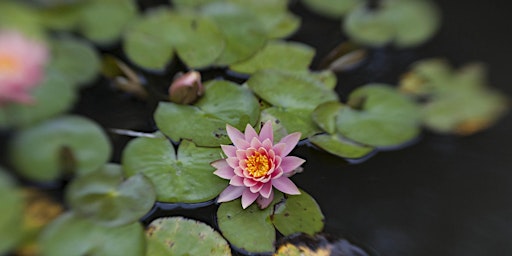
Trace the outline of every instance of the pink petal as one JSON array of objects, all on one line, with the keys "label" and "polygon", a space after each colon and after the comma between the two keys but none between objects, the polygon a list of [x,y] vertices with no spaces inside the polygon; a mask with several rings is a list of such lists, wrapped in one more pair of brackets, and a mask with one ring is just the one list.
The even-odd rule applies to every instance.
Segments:
[{"label": "pink petal", "polygon": [[261,143],[263,148],[265,148],[267,150],[271,150],[273,147],[272,142],[268,139],[265,140]]},{"label": "pink petal", "polygon": [[258,135],[254,129],[250,124],[247,124],[245,131],[245,140],[247,141],[251,141],[254,137],[258,138]]},{"label": "pink petal", "polygon": [[248,187],[255,186],[258,182],[254,180],[251,178],[244,178],[244,181],[243,179],[244,186]]},{"label": "pink petal", "polygon": [[261,189],[260,191],[260,195],[265,198],[268,198],[270,196],[272,189],[272,185],[269,181],[269,183],[265,183]]},{"label": "pink petal", "polygon": [[[214,167],[218,170],[214,171],[214,174],[220,177],[225,179],[229,179],[233,176],[235,175],[233,168],[232,168],[228,165],[224,159],[220,159],[222,160],[215,161],[212,165]],[[218,164],[216,163],[219,162]]]},{"label": "pink petal", "polygon": [[228,136],[233,143],[235,139],[245,139],[245,138],[244,134],[234,127],[228,124],[226,125],[226,129]]},{"label": "pink petal", "polygon": [[229,184],[235,186],[244,186],[243,181],[244,178],[240,177],[235,175],[234,177],[233,175],[229,183]]},{"label": "pink petal", "polygon": [[282,177],[275,179],[272,180],[272,185],[277,189],[287,194],[294,195],[300,194],[300,192],[296,186],[288,177],[282,176]]},{"label": "pink petal", "polygon": [[257,204],[259,205],[260,209],[264,209],[268,207],[273,200],[274,194],[272,189],[271,192],[268,198],[264,198],[264,197],[260,195],[257,200]]},{"label": "pink petal", "polygon": [[258,198],[259,194],[260,193],[252,193],[249,189],[245,189],[242,194],[242,205],[243,209],[245,209],[250,205]]},{"label": "pink petal", "polygon": [[237,138],[233,138],[232,141],[234,145],[237,149],[241,149],[244,150],[251,146],[250,145],[249,142],[245,141],[245,139]]},{"label": "pink petal", "polygon": [[235,169],[234,167],[234,171],[235,175],[237,175],[242,177],[244,176],[243,171],[240,167],[236,167]]},{"label": "pink petal", "polygon": [[235,147],[231,145],[221,145],[221,147],[223,151],[226,155],[226,156],[231,157],[235,157],[236,155],[236,147]]},{"label": "pink petal", "polygon": [[245,189],[245,187],[238,187],[229,185],[227,188],[222,191],[217,200],[217,202],[225,202],[233,200],[241,196],[243,192]]},{"label": "pink petal", "polygon": [[250,142],[250,147],[253,148],[257,149],[261,147],[262,144],[261,143],[258,137],[254,137]]},{"label": "pink petal", "polygon": [[227,157],[229,158],[225,159],[227,163],[230,167],[235,168],[239,166],[239,159],[235,157]]},{"label": "pink petal", "polygon": [[294,170],[298,167],[302,165],[305,161],[304,159],[298,157],[292,156],[288,156],[283,158],[281,163],[280,166],[285,174],[293,171]]},{"label": "pink petal", "polygon": [[263,126],[260,131],[259,137],[260,141],[265,141],[263,140],[269,139],[272,144],[273,142],[273,134],[272,125],[272,121],[267,121]]},{"label": "pink petal", "polygon": [[257,184],[253,186],[250,187],[250,191],[253,193],[257,193],[261,190],[265,183],[257,182]]},{"label": "pink petal", "polygon": [[300,139],[301,133],[297,132],[290,134],[283,138],[281,140],[279,143],[283,143],[287,146],[280,152],[275,152],[277,153],[281,156],[285,156],[289,154],[296,145]]}]

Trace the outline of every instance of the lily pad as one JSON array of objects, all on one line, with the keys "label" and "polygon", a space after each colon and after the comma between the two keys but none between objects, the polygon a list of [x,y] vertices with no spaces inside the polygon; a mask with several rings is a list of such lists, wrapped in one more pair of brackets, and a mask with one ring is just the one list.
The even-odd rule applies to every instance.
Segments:
[{"label": "lily pad", "polygon": [[102,226],[92,221],[78,217],[73,212],[69,212],[62,215],[46,227],[40,237],[41,255],[64,256],[101,255],[123,255],[132,256],[144,255],[146,250],[146,242],[142,225],[139,223],[115,227],[108,227]]},{"label": "lily pad", "polygon": [[178,202],[189,203],[205,202],[214,198],[226,187],[226,181],[213,174],[214,169],[210,163],[221,158],[221,152],[220,148],[206,148],[196,147],[191,141],[183,140],[176,153],[169,140],[160,134],[155,138],[148,138],[142,137],[132,140],[124,150],[122,160],[123,168],[127,176],[132,176],[138,174],[143,174],[151,180],[154,186],[158,201],[178,203]]},{"label": "lily pad", "polygon": [[306,45],[292,42],[276,41],[270,41],[264,48],[251,58],[247,60],[230,66],[231,70],[241,73],[252,74],[259,70],[268,69],[273,69],[293,71],[300,70],[307,70],[313,58],[315,53],[314,49]]},{"label": "lily pad", "polygon": [[289,108],[285,109],[277,107],[271,107],[264,109],[261,113],[261,121],[274,120],[273,128],[277,130],[281,129],[283,130],[282,134],[283,136],[279,133],[275,135],[275,140],[277,141],[284,136],[294,132],[301,132],[301,139],[306,138],[320,131],[312,119],[312,111],[307,109],[295,109]]},{"label": "lily pad", "polygon": [[349,140],[343,137],[339,134],[320,134],[309,137],[309,141],[315,145],[328,152],[335,155],[345,158],[360,158],[365,156],[373,152],[374,148],[369,146],[362,145],[358,143]]},{"label": "lily pad", "polygon": [[18,133],[11,142],[10,147],[10,153],[11,161],[17,171],[24,176],[31,179],[39,181],[50,181],[59,177],[62,173],[69,172],[75,172],[82,174],[97,170],[101,166],[110,158],[111,150],[111,146],[107,137],[101,128],[93,122],[83,117],[73,116],[64,116],[58,118],[49,120]]},{"label": "lily pad", "polygon": [[225,130],[226,123],[230,124],[239,129],[243,129],[247,123],[255,125],[259,117],[259,105],[258,101],[251,91],[246,88],[227,81],[210,81],[205,84],[205,95],[193,106],[183,105],[167,102],[161,102],[155,112],[154,117],[156,123],[161,131],[175,141],[182,139],[188,139],[200,146],[218,146],[221,144],[231,144]]},{"label": "lily pad", "polygon": [[83,40],[67,37],[69,38],[63,38],[52,40],[52,59],[50,64],[51,68],[56,69],[60,74],[60,75],[65,77],[78,86],[82,86],[92,81],[98,75],[100,68],[100,62],[98,54],[91,44]]},{"label": "lily pad", "polygon": [[94,172],[83,175],[77,178],[68,186],[66,194],[66,200],[76,214],[107,226],[120,226],[135,222],[149,211],[153,206],[156,196],[150,180],[142,175],[133,175],[124,181],[123,172],[119,165],[111,164],[107,164],[102,168]]},{"label": "lily pad", "polygon": [[229,256],[232,254],[228,244],[221,235],[206,224],[201,222],[180,217],[170,217],[168,218],[160,218],[151,222],[147,229],[146,233],[148,244],[146,255],[162,256],[171,255],[179,256],[196,255]]},{"label": "lily pad", "polygon": [[352,10],[346,17],[343,22],[343,28],[346,34],[353,40],[361,44],[372,46],[380,46],[388,43],[392,41],[395,35],[393,24],[388,20],[389,18],[383,11],[375,10],[371,10],[367,7],[366,3],[362,3]]},{"label": "lily pad", "polygon": [[347,138],[363,144],[380,147],[387,147],[400,145],[416,137],[420,131],[419,125],[420,117],[420,111],[418,107],[413,101],[397,92],[393,87],[382,84],[370,84],[359,88],[350,94],[347,105],[352,107],[346,107],[341,110],[337,118],[337,131]]},{"label": "lily pad", "polygon": [[[276,240],[276,231],[270,220],[270,216],[272,213],[273,206],[271,205],[263,210],[258,207],[257,204],[253,204],[244,210],[241,206],[240,198],[236,200],[224,203],[219,206],[217,213],[217,220],[219,228],[222,234],[233,246],[251,253],[266,253],[274,251],[274,244]],[[283,198],[282,193],[275,193],[273,204],[274,204]]]},{"label": "lily pad", "polygon": [[65,78],[54,70],[48,70],[45,75],[44,79],[41,84],[34,88],[31,93],[35,103],[29,105],[13,103],[0,108],[0,126],[7,127],[27,127],[29,126],[53,117],[68,110],[72,106],[76,99],[76,93],[72,82]]},{"label": "lily pad", "polygon": [[359,0],[301,0],[305,5],[313,11],[324,16],[332,18],[339,18],[343,16],[352,10],[356,6],[365,1]]},{"label": "lily pad", "polygon": [[318,106],[313,112],[312,117],[315,122],[320,128],[329,133],[336,133],[336,120],[338,113],[344,108],[343,104],[337,101],[332,101],[330,102],[326,102]]},{"label": "lily pad", "polygon": [[36,10],[27,4],[20,1],[0,1],[0,30],[7,29],[11,29],[15,30],[20,31],[26,35],[39,39],[45,39],[46,37],[44,29],[39,20]]},{"label": "lily pad", "polygon": [[225,41],[225,49],[217,60],[215,64],[223,66],[228,65],[247,59],[253,55],[259,50],[263,48],[267,40],[265,28],[255,14],[250,11],[245,9],[242,5],[224,2],[216,2],[203,6],[200,13],[214,20],[218,27]]},{"label": "lily pad", "polygon": [[21,228],[23,220],[23,211],[24,203],[20,191],[16,186],[12,179],[3,168],[0,168],[0,205],[2,205],[2,211],[0,211],[0,238],[0,254],[5,254],[17,244],[21,237]]}]

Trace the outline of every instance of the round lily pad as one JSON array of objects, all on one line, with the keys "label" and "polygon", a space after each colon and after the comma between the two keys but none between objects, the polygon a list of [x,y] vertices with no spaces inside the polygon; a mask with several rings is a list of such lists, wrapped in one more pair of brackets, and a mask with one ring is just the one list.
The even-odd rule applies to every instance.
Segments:
[{"label": "round lily pad", "polygon": [[332,154],[345,158],[360,158],[365,156],[373,152],[375,148],[368,146],[362,145],[358,143],[349,140],[345,138],[339,134],[320,134],[309,137],[309,141],[320,148]]},{"label": "round lily pad", "polygon": [[243,129],[247,123],[255,125],[259,117],[259,105],[258,101],[251,91],[246,88],[227,81],[211,81],[204,84],[206,94],[193,106],[183,105],[167,102],[161,102],[154,114],[155,122],[161,131],[175,141],[182,139],[188,139],[200,146],[218,146],[221,144],[230,144],[225,128],[226,124],[230,124],[239,129]]},{"label": "round lily pad", "polygon": [[230,66],[231,70],[241,73],[252,74],[259,70],[268,69],[274,69],[294,71],[299,70],[307,70],[313,58],[315,53],[314,49],[306,45],[292,42],[276,41],[271,41],[260,51],[255,55],[249,59]]},{"label": "round lily pad", "polygon": [[83,175],[75,179],[68,187],[66,193],[66,200],[76,214],[107,226],[119,226],[135,222],[141,217],[145,215],[153,206],[156,196],[150,180],[144,176],[139,174],[132,176],[124,181],[123,172],[119,165],[112,164],[108,164],[94,172]]},{"label": "round lily pad", "polygon": [[23,211],[24,203],[20,191],[16,186],[10,176],[6,173],[4,169],[0,167],[0,205],[2,205],[2,211],[0,211],[0,238],[0,254],[5,254],[17,244],[21,237],[21,230],[23,219]]},{"label": "round lily pad", "polygon": [[347,138],[363,144],[381,147],[397,146],[415,138],[420,132],[419,124],[420,118],[420,111],[418,107],[413,101],[397,92],[393,87],[382,84],[370,84],[359,88],[350,94],[347,105],[351,107],[343,107],[337,116],[337,131]]},{"label": "round lily pad", "polygon": [[138,223],[115,227],[106,227],[89,220],[78,217],[73,212],[69,212],[62,215],[46,227],[41,234],[39,243],[42,255],[63,256],[103,255],[118,255],[135,256],[144,255],[146,250],[146,242],[142,225]]},{"label": "round lily pad", "polygon": [[313,11],[322,15],[333,18],[337,18],[341,17],[349,12],[356,6],[365,1],[359,0],[301,0],[305,5]]},{"label": "round lily pad", "polygon": [[178,202],[189,203],[205,202],[214,198],[227,186],[226,181],[213,174],[215,169],[211,167],[210,163],[221,158],[221,152],[220,148],[206,148],[198,147],[188,140],[183,140],[176,153],[173,146],[167,138],[160,134],[155,138],[149,138],[141,137],[133,140],[128,144],[123,153],[122,159],[123,169],[128,176],[132,176],[138,174],[143,174],[151,180],[154,186],[158,201],[178,203]]},{"label": "round lily pad", "polygon": [[352,40],[365,45],[376,46],[380,46],[390,42],[394,39],[395,33],[394,28],[391,22],[389,22],[389,18],[383,11],[377,10],[372,10],[367,7],[366,3],[362,3],[352,10],[346,17],[343,22],[343,27],[345,32]]},{"label": "round lily pad", "polygon": [[302,190],[300,190],[301,194],[297,195],[287,195],[284,202],[280,202],[275,205],[273,214],[271,218],[272,222],[280,233],[286,236],[291,234],[300,232],[312,235],[322,230],[324,226],[324,217],[316,201],[308,194]]},{"label": "round lily pad", "polygon": [[[285,135],[295,132],[301,132],[301,139],[308,137],[320,131],[315,124],[312,119],[312,111],[308,109],[297,109],[287,108],[287,109],[276,107],[265,108],[261,113],[261,121],[274,120],[273,127],[274,129],[278,129],[282,128],[285,132],[282,134]],[[276,141],[281,138],[280,134],[276,134],[275,139]]]},{"label": "round lily pad", "polygon": [[25,130],[19,132],[10,143],[10,154],[11,160],[16,170],[28,178],[40,181],[50,181],[56,179],[62,172],[75,172],[82,174],[93,171],[104,165],[110,157],[111,151],[111,146],[107,137],[103,131],[98,125],[86,118],[77,116],[64,116],[55,119],[49,120]]},{"label": "round lily pad", "polygon": [[12,126],[19,127],[27,127],[55,116],[69,109],[76,100],[76,93],[72,82],[61,75],[57,71],[50,69],[45,73],[45,77],[41,84],[34,88],[31,92],[31,96],[33,97],[34,103],[30,104],[19,104],[13,103],[0,108],[0,116],[4,116],[0,120],[0,126],[4,126],[8,127]]},{"label": "round lily pad", "polygon": [[26,35],[39,39],[46,39],[44,28],[41,24],[36,10],[29,5],[20,1],[0,1],[0,30],[7,29],[11,29],[15,30],[20,31]]},{"label": "round lily pad", "polygon": [[201,222],[180,217],[171,217],[169,218],[160,218],[152,221],[146,230],[146,234],[148,245],[146,255],[163,256],[171,255],[180,256],[197,255],[228,256],[232,254],[228,244],[221,235],[206,224]]}]

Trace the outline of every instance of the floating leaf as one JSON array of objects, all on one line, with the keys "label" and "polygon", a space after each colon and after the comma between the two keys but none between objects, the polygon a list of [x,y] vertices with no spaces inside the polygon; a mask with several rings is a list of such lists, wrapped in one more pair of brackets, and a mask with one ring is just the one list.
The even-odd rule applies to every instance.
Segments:
[{"label": "floating leaf", "polygon": [[320,131],[315,124],[312,119],[312,111],[307,109],[295,109],[289,108],[285,109],[276,107],[265,108],[261,113],[261,121],[274,120],[273,127],[278,130],[282,128],[286,132],[283,132],[281,137],[279,132],[276,134],[275,139],[276,141],[286,135],[295,132],[301,132],[301,139],[308,137]]},{"label": "floating leaf", "polygon": [[20,31],[29,36],[34,37],[38,39],[45,39],[46,37],[44,29],[41,24],[36,11],[31,7],[27,4],[25,4],[20,1],[0,1],[0,30],[7,29],[11,29],[15,30]]},{"label": "floating leaf", "polygon": [[160,218],[152,221],[148,227],[146,233],[148,244],[147,255],[161,256],[172,255],[179,256],[194,255],[231,256],[231,251],[229,245],[220,234],[204,223],[180,217],[170,217],[168,218]]},{"label": "floating leaf", "polygon": [[244,210],[241,206],[240,199],[224,203],[219,206],[217,213],[217,220],[219,228],[222,234],[233,246],[251,253],[265,253],[274,251],[274,245],[276,238],[276,231],[270,220],[270,216],[272,213],[273,205],[284,197],[281,193],[275,193],[274,200],[270,206],[262,210],[254,203]]},{"label": "floating leaf", "polygon": [[353,40],[364,45],[375,46],[380,46],[388,43],[393,40],[395,33],[394,28],[392,23],[388,21],[389,17],[383,11],[375,10],[371,10],[364,4],[360,4],[350,12],[344,20],[343,24],[343,28],[346,34]]},{"label": "floating leaf", "polygon": [[11,127],[9,126],[22,127],[27,127],[55,116],[69,109],[76,100],[76,93],[73,84],[54,70],[50,70],[46,72],[44,79],[41,84],[34,88],[31,93],[35,103],[29,105],[13,103],[0,108],[0,126]]},{"label": "floating leaf", "polygon": [[310,137],[309,136],[309,141],[315,145],[328,152],[335,155],[345,158],[360,158],[365,156],[373,152],[374,148],[369,146],[362,145],[344,138],[339,134],[320,134]]},{"label": "floating leaf", "polygon": [[185,105],[181,105],[173,103],[161,102],[154,114],[155,122],[161,131],[175,141],[182,139],[188,139],[200,146],[218,146],[221,144],[231,144],[225,130],[226,123],[230,124],[241,130],[248,123],[255,125],[259,116],[259,104],[256,98],[250,90],[227,81],[210,81],[205,84],[205,95],[193,106]]},{"label": "floating leaf", "polygon": [[49,120],[25,130],[19,132],[11,142],[10,151],[11,160],[17,171],[28,178],[40,181],[50,181],[56,179],[61,173],[72,171],[82,174],[96,170],[110,159],[111,147],[108,139],[102,130],[98,125],[86,118],[75,116],[65,116],[58,118]]},{"label": "floating leaf", "polygon": [[76,3],[74,4],[67,4],[51,6],[51,7],[42,8],[38,13],[41,22],[44,26],[54,30],[70,30],[75,29],[80,19],[80,12],[83,6],[83,3]]},{"label": "floating leaf", "polygon": [[259,50],[264,47],[267,39],[264,27],[255,14],[250,11],[245,9],[242,5],[220,2],[216,2],[203,6],[200,13],[214,20],[225,40],[225,49],[217,60],[215,64],[220,65],[229,65],[249,58]]},{"label": "floating leaf", "polygon": [[41,252],[42,255],[63,256],[104,255],[116,255],[137,256],[145,254],[146,244],[142,225],[138,223],[116,227],[106,227],[89,220],[80,218],[71,212],[62,215],[45,228],[40,238]]},{"label": "floating leaf", "polygon": [[302,2],[309,8],[313,11],[328,17],[333,18],[338,18],[346,14],[350,11],[356,6],[365,1],[359,0],[303,0]]},{"label": "floating leaf", "polygon": [[120,166],[113,164],[108,164],[94,172],[86,174],[72,181],[67,190],[66,194],[67,202],[76,214],[107,226],[120,226],[135,222],[149,211],[153,206],[156,196],[150,180],[141,175],[134,175],[124,180],[122,170]]},{"label": "floating leaf", "polygon": [[9,175],[6,172],[3,168],[0,168],[0,205],[2,205],[2,211],[0,211],[0,238],[0,254],[7,254],[19,241],[22,235],[20,227],[22,226],[23,216],[23,200],[20,192]]},{"label": "floating leaf", "polygon": [[221,158],[220,152],[220,148],[206,148],[196,147],[192,142],[185,140],[182,141],[176,154],[173,146],[168,139],[160,134],[155,138],[146,138],[142,137],[132,140],[124,150],[122,160],[124,170],[128,177],[141,173],[151,180],[154,186],[157,196],[157,200],[163,202],[180,202],[189,203],[204,202],[213,199],[225,188],[226,184],[224,180],[213,174],[214,169],[210,163]]},{"label": "floating leaf", "polygon": [[52,60],[50,64],[51,68],[58,70],[59,74],[65,77],[73,83],[79,86],[87,84],[97,77],[100,69],[100,62],[98,54],[91,44],[79,39],[73,38],[60,38],[52,41]]},{"label": "floating leaf", "polygon": [[318,106],[313,112],[312,117],[316,124],[325,131],[329,133],[336,133],[336,120],[338,113],[342,110],[344,106],[340,102],[336,101],[329,101],[331,102],[326,102]]},{"label": "floating leaf", "polygon": [[275,69],[292,71],[301,70],[307,70],[314,56],[314,49],[306,45],[292,42],[276,41],[271,41],[259,52],[251,58],[247,60],[230,66],[230,69],[237,72],[251,74],[259,70],[268,69]]},{"label": "floating leaf", "polygon": [[381,84],[370,84],[359,88],[350,94],[348,102],[349,107],[343,108],[338,115],[337,122],[337,130],[345,137],[360,143],[373,146],[386,147],[399,145],[408,141],[416,137],[420,133],[419,124],[419,110],[415,103],[405,96],[400,94],[392,87]]},{"label": "floating leaf", "polygon": [[277,203],[274,207],[274,211],[271,220],[279,232],[285,236],[300,232],[312,235],[322,230],[324,225],[324,217],[316,201],[308,194],[300,189],[301,195],[287,195],[284,202]]},{"label": "floating leaf", "polygon": [[295,234],[284,238],[279,243],[278,248],[274,256],[316,256],[339,255],[362,256],[367,256],[370,255],[362,249],[352,244],[345,239],[339,239],[324,235],[318,234],[312,236],[305,234]]}]

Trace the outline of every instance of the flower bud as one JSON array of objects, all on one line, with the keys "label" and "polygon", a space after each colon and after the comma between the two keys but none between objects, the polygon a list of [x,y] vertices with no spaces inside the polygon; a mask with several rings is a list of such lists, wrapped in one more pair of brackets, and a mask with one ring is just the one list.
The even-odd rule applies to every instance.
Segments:
[{"label": "flower bud", "polygon": [[191,104],[197,100],[204,92],[203,86],[201,82],[201,76],[199,72],[195,71],[190,71],[174,80],[169,89],[170,101],[180,104]]}]

